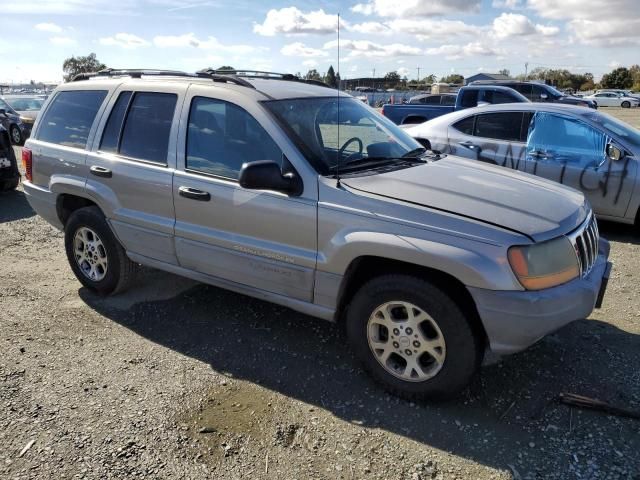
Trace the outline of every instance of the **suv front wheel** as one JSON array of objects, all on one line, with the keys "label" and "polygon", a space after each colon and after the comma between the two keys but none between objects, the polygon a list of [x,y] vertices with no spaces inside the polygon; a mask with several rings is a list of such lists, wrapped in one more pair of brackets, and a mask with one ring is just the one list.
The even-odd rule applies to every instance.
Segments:
[{"label": "suv front wheel", "polygon": [[374,279],[365,284],[355,295],[347,311],[347,335],[352,347],[368,372],[391,393],[410,400],[447,398],[459,393],[469,382],[480,364],[483,350],[481,341],[475,333],[466,317],[451,297],[434,285],[420,278],[404,275],[386,275]]},{"label": "suv front wheel", "polygon": [[86,207],[74,211],[69,218],[65,226],[65,248],[68,260],[73,271],[78,280],[86,287],[103,295],[108,295],[125,290],[133,280],[138,266],[128,258],[126,253],[113,234],[102,212],[96,207]]}]

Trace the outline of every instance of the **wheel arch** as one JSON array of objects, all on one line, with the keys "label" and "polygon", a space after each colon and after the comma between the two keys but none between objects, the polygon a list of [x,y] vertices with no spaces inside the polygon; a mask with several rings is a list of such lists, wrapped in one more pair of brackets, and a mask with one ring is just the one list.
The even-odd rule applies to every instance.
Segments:
[{"label": "wheel arch", "polygon": [[95,202],[85,197],[76,194],[66,193],[61,193],[56,198],[56,211],[59,219],[64,227],[72,213],[81,208],[93,206],[100,208]]},{"label": "wheel arch", "polygon": [[488,337],[481,320],[473,298],[462,281],[452,275],[440,270],[399,260],[371,255],[365,255],[354,259],[347,267],[339,288],[335,318],[338,323],[344,323],[345,313],[350,302],[360,286],[377,277],[390,274],[402,274],[421,278],[429,281],[449,295],[457,302],[465,315],[469,320],[474,331],[482,341],[484,345],[488,345]]}]

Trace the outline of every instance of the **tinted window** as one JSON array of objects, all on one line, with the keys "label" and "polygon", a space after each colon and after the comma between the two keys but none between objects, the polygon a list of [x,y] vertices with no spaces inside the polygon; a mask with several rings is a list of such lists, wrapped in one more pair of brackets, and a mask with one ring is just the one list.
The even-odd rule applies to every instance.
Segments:
[{"label": "tinted window", "polygon": [[440,101],[441,97],[436,95],[432,95],[434,96],[425,97],[423,103],[428,104],[440,104]]},{"label": "tinted window", "polygon": [[532,85],[532,93],[531,100],[534,101],[539,101],[543,100],[541,97],[542,93],[543,94],[547,95],[547,91],[542,87],[537,85]]},{"label": "tinted window", "polygon": [[120,94],[112,110],[107,123],[105,127],[100,146],[101,151],[117,153],[122,125],[132,93],[133,92],[127,91]]},{"label": "tinted window", "polygon": [[58,93],[47,110],[40,124],[37,140],[78,148],[86,148],[87,138],[98,111],[108,91],[96,91],[84,90],[82,91],[66,91]]},{"label": "tinted window", "polygon": [[477,106],[478,98],[478,90],[463,90],[462,95],[461,104],[462,108],[471,108]]},{"label": "tinted window", "polygon": [[187,138],[186,168],[232,179],[237,179],[243,163],[260,160],[271,160],[281,164],[282,152],[269,135],[248,112],[235,105],[218,100],[196,97],[192,102],[189,118]]},{"label": "tinted window", "polygon": [[489,91],[484,91],[484,101],[492,104],[511,103],[516,101],[514,96],[502,91]]},{"label": "tinted window", "polygon": [[526,97],[530,100],[532,99],[532,88],[530,84],[514,84],[512,85],[507,85],[510,87],[514,89]]},{"label": "tinted window", "polygon": [[444,95],[443,97],[442,95],[442,100],[441,104],[443,105],[447,105],[452,106],[450,105],[455,105],[456,101],[456,96],[454,95]]},{"label": "tinted window", "polygon": [[475,116],[471,116],[459,121],[453,125],[454,128],[464,134],[469,135],[473,135]]},{"label": "tinted window", "polygon": [[478,115],[476,122],[474,135],[479,137],[510,141],[520,141],[520,137],[523,114],[520,112],[501,112],[499,113],[494,113]]},{"label": "tinted window", "polygon": [[127,115],[121,138],[119,153],[123,156],[160,163],[166,163],[168,150],[169,137],[177,99],[177,94],[139,92],[135,94]]}]

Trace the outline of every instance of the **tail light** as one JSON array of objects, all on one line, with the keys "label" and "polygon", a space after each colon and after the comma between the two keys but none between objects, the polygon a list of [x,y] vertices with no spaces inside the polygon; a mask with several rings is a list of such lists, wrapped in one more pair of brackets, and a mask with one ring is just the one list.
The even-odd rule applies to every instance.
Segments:
[{"label": "tail light", "polygon": [[28,181],[32,181],[32,152],[29,148],[23,147],[22,150],[22,164],[25,171],[25,176]]},{"label": "tail light", "polygon": [[385,109],[384,104],[383,106],[380,113],[384,116],[386,116],[385,113]]}]

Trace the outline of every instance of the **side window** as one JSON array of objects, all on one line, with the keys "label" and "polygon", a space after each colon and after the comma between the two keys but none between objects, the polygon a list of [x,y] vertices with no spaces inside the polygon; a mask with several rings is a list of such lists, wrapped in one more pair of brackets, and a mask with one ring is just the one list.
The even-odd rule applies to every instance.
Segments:
[{"label": "side window", "polygon": [[117,153],[119,144],[123,121],[132,95],[132,91],[121,92],[111,112],[104,130],[100,146],[100,151]]},{"label": "side window", "polygon": [[454,95],[443,95],[442,98],[441,104],[444,105],[450,106],[455,105],[456,101],[456,96]]},{"label": "side window", "polygon": [[517,84],[513,85],[508,85],[526,97],[530,100],[532,100],[532,86],[529,84]]},{"label": "side window", "polygon": [[476,116],[470,116],[459,121],[452,125],[455,129],[462,133],[466,135],[473,135],[474,125]]},{"label": "side window", "polygon": [[119,154],[131,158],[166,164],[168,151],[169,137],[178,95],[169,93],[137,92],[134,96],[127,113],[120,140]]},{"label": "side window", "polygon": [[260,160],[271,160],[281,164],[282,160],[282,152],[269,135],[250,114],[240,107],[224,101],[201,97],[195,97],[192,102],[189,117],[186,153],[186,168],[191,170],[237,180],[243,163]]},{"label": "side window", "polygon": [[0,109],[4,109],[7,113],[10,113],[12,109],[11,108],[8,104],[1,99],[0,100]]},{"label": "side window", "polygon": [[107,90],[76,90],[59,92],[52,101],[40,123],[37,139],[43,141],[76,148],[85,149],[89,133],[98,111],[107,94]]},{"label": "side window", "polygon": [[501,112],[478,115],[476,121],[474,135],[479,137],[495,139],[507,141],[520,141],[522,120],[523,116],[522,112]]},{"label": "side window", "polygon": [[461,105],[462,108],[469,108],[476,107],[478,102],[478,90],[463,90],[462,94]]},{"label": "side window", "polygon": [[534,117],[529,127],[527,142],[527,151],[540,150],[549,153],[552,159],[573,165],[584,166],[593,165],[594,161],[598,162],[604,158],[605,147],[607,139],[605,135],[591,126],[571,118],[548,113],[538,112]]},{"label": "side window", "polygon": [[541,96],[547,93],[545,89],[537,85],[532,85],[532,93],[531,100],[539,102],[543,100]]},{"label": "side window", "polygon": [[425,104],[429,104],[436,105],[440,104],[440,101],[441,97],[437,95],[432,95],[434,96],[425,97],[424,102]]},{"label": "side window", "polygon": [[502,91],[494,91],[488,90],[484,92],[484,101],[493,104],[512,103],[515,101],[513,97],[507,93]]}]

